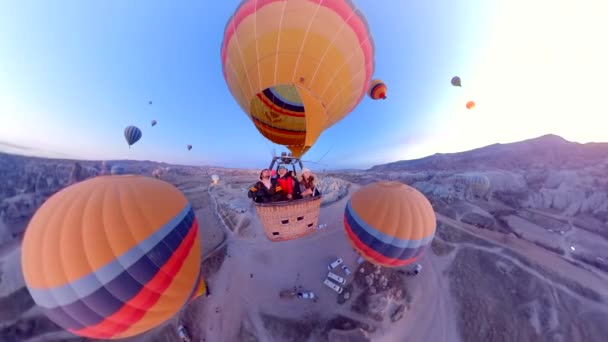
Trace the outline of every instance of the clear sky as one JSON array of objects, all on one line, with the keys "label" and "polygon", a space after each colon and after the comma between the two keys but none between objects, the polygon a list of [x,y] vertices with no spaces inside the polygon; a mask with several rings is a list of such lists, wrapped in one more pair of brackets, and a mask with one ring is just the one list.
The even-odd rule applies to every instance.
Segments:
[{"label": "clear sky", "polygon": [[[234,167],[259,167],[268,165],[272,149],[285,150],[262,137],[231,96],[221,73],[220,48],[224,25],[240,1],[59,0],[55,1],[23,0],[16,1],[0,0],[0,149],[40,155],[94,159],[144,159],[196,165],[210,164]],[[324,132],[303,160],[320,161],[329,166],[309,165],[313,168],[365,168],[384,162],[421,157],[439,152],[456,152],[499,142],[505,143],[553,133],[577,142],[608,141],[608,19],[608,0],[428,0],[422,1],[360,0],[355,2],[367,18],[375,43],[376,77],[385,81],[389,88],[387,101],[363,100],[348,117]],[[123,136],[124,127],[133,123],[143,130],[143,138],[129,150]],[[461,75],[463,88],[451,87],[451,76]],[[467,110],[464,105],[470,98],[478,104],[474,110]],[[150,119],[157,119],[158,125],[150,128]],[[187,152],[186,144],[195,147]]]}]

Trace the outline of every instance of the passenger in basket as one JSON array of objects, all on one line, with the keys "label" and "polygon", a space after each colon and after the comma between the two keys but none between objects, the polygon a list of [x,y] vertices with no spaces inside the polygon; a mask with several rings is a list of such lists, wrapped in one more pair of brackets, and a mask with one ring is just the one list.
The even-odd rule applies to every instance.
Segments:
[{"label": "passenger in basket", "polygon": [[282,199],[281,188],[277,186],[276,182],[270,180],[270,170],[265,169],[260,172],[259,181],[254,184],[250,189],[248,193],[248,197],[253,199],[256,203],[266,203]]},{"label": "passenger in basket", "polygon": [[286,166],[281,164],[278,170],[277,187],[280,187],[283,193],[289,201],[293,199],[293,178],[288,175]]},{"label": "passenger in basket", "polygon": [[318,184],[315,175],[307,168],[303,168],[301,178],[299,184],[300,191],[302,198],[312,197],[321,195],[317,187]]}]

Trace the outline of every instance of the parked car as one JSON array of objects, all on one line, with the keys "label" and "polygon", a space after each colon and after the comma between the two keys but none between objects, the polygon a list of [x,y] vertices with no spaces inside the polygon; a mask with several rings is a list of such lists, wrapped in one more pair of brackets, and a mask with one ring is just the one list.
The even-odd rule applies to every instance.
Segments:
[{"label": "parked car", "polygon": [[183,342],[192,342],[192,341],[188,332],[184,326],[180,324],[177,328],[177,333],[178,335],[182,341]]},{"label": "parked car", "polygon": [[343,259],[341,258],[337,258],[337,259],[328,265],[328,270],[330,270],[330,271],[336,267],[343,263]]},{"label": "parked car", "polygon": [[343,264],[341,267],[344,272],[347,276],[351,274],[351,272],[347,265]]},{"label": "parked car", "polygon": [[305,292],[299,292],[297,293],[297,297],[301,299],[315,299],[315,295],[313,292],[309,291]]},{"label": "parked car", "polygon": [[333,282],[326,278],[323,282],[326,286],[330,288],[336,292],[340,294],[343,290],[344,289]]},{"label": "parked car", "polygon": [[331,272],[328,272],[327,278],[331,279],[340,284],[343,285],[345,284],[345,279]]}]

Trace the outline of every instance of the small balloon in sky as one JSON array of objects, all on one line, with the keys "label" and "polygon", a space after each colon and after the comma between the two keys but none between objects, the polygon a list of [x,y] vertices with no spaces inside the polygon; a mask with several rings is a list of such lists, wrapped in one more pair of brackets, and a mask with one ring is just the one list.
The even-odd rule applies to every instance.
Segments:
[{"label": "small balloon in sky", "polygon": [[457,86],[459,87],[463,86],[461,84],[461,80],[459,76],[455,76],[451,79],[451,83],[453,86]]},{"label": "small balloon in sky", "polygon": [[473,101],[468,101],[466,104],[466,108],[470,110],[474,108],[475,106],[475,102]]},{"label": "small balloon in sky", "polygon": [[125,138],[130,148],[130,146],[134,144],[141,139],[142,135],[141,131],[138,127],[134,126],[129,126],[125,128],[124,133]]}]

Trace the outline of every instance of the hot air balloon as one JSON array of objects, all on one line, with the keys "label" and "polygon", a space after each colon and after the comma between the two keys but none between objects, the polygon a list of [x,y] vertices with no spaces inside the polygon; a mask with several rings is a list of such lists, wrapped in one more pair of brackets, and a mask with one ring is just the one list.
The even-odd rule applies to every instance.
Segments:
[{"label": "hot air balloon", "polygon": [[212,180],[214,184],[217,184],[218,183],[220,178],[219,177],[217,174],[213,174],[211,177]]},{"label": "hot air balloon", "polygon": [[201,250],[198,225],[193,209],[181,192],[170,184],[150,177],[131,175],[118,176],[100,176],[67,187],[53,195],[36,211],[27,228],[22,245],[22,269],[26,285],[34,301],[51,320],[63,328],[77,335],[95,339],[115,339],[138,335],[155,327],[168,320],[186,304],[197,290],[196,286],[200,276]]},{"label": "hot air balloon", "polygon": [[198,280],[195,287],[195,290],[189,300],[190,303],[207,292],[207,287],[206,283],[201,275]]},{"label": "hot air balloon", "polygon": [[[244,0],[226,24],[221,47],[221,61],[224,78],[233,97],[263,136],[274,143],[285,146],[292,153],[273,157],[269,169],[273,170],[280,165],[288,165],[295,174],[295,166],[303,167],[300,159],[314,144],[322,132],[347,116],[361,101],[368,89],[374,70],[374,44],[365,18],[350,0],[330,0],[322,1],[286,0],[266,1]],[[271,203],[256,203],[256,211],[265,229],[266,236],[273,241],[292,239],[315,231],[320,205],[320,196],[310,199]]]},{"label": "hot air balloon", "polygon": [[157,123],[157,121],[155,120],[151,120],[151,126],[155,126]]},{"label": "hot air balloon", "polygon": [[374,100],[382,99],[386,99],[387,87],[385,83],[380,80],[373,80],[369,88],[368,95]]},{"label": "hot air balloon", "polygon": [[470,188],[473,194],[477,196],[482,196],[486,194],[490,186],[490,182],[487,176],[478,174],[468,175],[467,180]]},{"label": "hot air balloon", "polygon": [[435,233],[436,225],[435,213],[430,203],[424,195],[414,188],[399,182],[381,181],[366,185],[352,194],[345,208],[344,223],[346,234],[352,246],[366,259],[374,264],[389,267],[404,266],[415,261],[431,243]]},{"label": "hot air balloon", "polygon": [[125,138],[130,148],[130,146],[134,144],[141,139],[142,135],[141,131],[138,127],[134,126],[129,126],[125,128],[124,133]]},{"label": "hot air balloon", "polygon": [[192,145],[190,144],[188,144],[187,147],[188,150],[191,150],[192,149]]},{"label": "hot air balloon", "polygon": [[269,1],[244,0],[226,24],[221,49],[221,59],[224,78],[232,95],[262,135],[274,143],[286,146],[297,159],[310,149],[323,131],[342,119],[356,107],[368,89],[374,69],[374,44],[365,18],[352,2],[347,0],[309,1],[289,1],[285,0]]},{"label": "hot air balloon", "polygon": [[126,173],[126,171],[124,167],[120,165],[113,165],[111,168],[111,175],[122,175]]},{"label": "hot air balloon", "polygon": [[473,101],[468,101],[466,104],[466,108],[470,110],[474,108],[475,106],[475,102]]},{"label": "hot air balloon", "polygon": [[459,76],[454,76],[451,80],[451,84],[454,86],[460,87],[462,86],[461,84],[461,80]]}]

